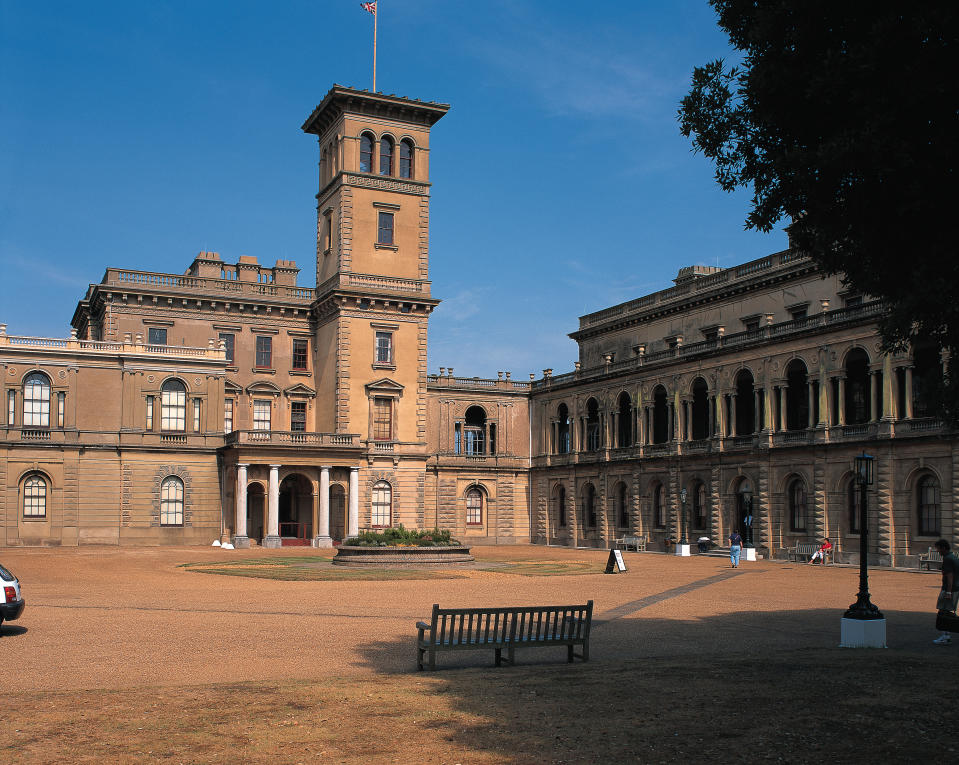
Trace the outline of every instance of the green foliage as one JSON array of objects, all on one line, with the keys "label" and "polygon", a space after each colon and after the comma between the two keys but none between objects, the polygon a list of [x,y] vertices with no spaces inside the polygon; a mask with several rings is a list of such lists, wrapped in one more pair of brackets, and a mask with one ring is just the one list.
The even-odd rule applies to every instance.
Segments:
[{"label": "green foliage", "polygon": [[354,537],[347,538],[345,545],[372,546],[408,546],[435,547],[458,546],[460,542],[452,538],[448,530],[416,530],[406,529],[401,523],[394,527],[386,528],[382,532],[364,531]]},{"label": "green foliage", "polygon": [[[946,349],[959,359],[959,273],[950,221],[955,213],[957,151],[959,147],[959,2],[943,0],[914,4],[776,0],[710,0],[741,59],[735,66],[718,59],[694,70],[690,93],[683,99],[679,113],[682,133],[716,165],[716,180],[724,190],[750,186],[754,194],[745,227],[767,231],[782,219],[788,221],[791,246],[810,255],[827,273],[841,273],[849,287],[884,301],[889,311],[879,326],[886,351],[926,345]],[[924,394],[933,393],[941,414],[959,419],[959,374],[947,381],[925,381]]]}]

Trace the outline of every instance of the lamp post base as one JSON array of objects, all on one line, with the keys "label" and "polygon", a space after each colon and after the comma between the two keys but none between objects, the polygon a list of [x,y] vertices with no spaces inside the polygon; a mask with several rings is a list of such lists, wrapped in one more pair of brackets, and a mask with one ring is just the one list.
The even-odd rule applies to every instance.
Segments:
[{"label": "lamp post base", "polygon": [[756,561],[757,559],[756,549],[753,547],[747,547],[743,550],[745,561]]},{"label": "lamp post base", "polygon": [[840,647],[849,648],[886,648],[886,619],[857,619],[842,617],[841,622],[841,638]]},{"label": "lamp post base", "polygon": [[686,557],[690,556],[690,544],[678,543],[675,546],[675,555],[678,556]]},{"label": "lamp post base", "polygon": [[278,548],[282,547],[282,541],[280,537],[275,535],[269,535],[264,538],[262,543],[262,547],[267,548]]}]

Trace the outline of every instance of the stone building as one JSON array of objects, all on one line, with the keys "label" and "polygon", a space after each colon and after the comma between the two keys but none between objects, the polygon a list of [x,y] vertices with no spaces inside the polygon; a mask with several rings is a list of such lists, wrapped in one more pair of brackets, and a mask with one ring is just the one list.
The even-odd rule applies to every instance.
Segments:
[{"label": "stone building", "polygon": [[925,413],[923,392],[946,363],[931,351],[892,356],[881,353],[875,325],[883,306],[820,274],[809,258],[790,250],[729,269],[681,268],[674,287],[580,318],[576,370],[524,381],[503,373],[483,379],[427,373],[428,324],[436,304],[429,280],[430,131],[449,106],[334,86],[302,127],[319,141],[315,288],[297,285],[297,263],[279,259],[271,268],[246,255],[231,263],[212,252],[201,252],[182,275],[110,267],[78,303],[69,340],[9,336],[0,324],[0,546],[67,544],[208,544],[214,537],[244,545],[332,544],[359,530],[396,525],[446,528],[470,544],[542,543],[604,548],[624,533],[648,535],[654,547],[683,534],[720,542],[751,515],[755,545],[766,555],[829,534],[843,555],[859,548],[851,459],[865,449],[877,458],[877,480],[870,507],[875,551],[886,563],[903,563],[954,529],[953,488],[959,477],[955,437]]}]

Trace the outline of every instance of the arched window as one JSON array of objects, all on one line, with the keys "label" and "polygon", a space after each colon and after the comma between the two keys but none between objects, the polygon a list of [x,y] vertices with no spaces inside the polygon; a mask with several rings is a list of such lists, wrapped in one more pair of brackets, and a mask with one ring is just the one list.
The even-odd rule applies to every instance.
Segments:
[{"label": "arched window", "polygon": [[786,368],[787,387],[786,391],[787,403],[786,401],[787,413],[786,422],[787,430],[793,431],[804,430],[809,426],[809,410],[808,377],[805,363],[799,359],[795,359]]},{"label": "arched window", "polygon": [[162,481],[160,495],[160,526],[182,526],[184,522],[184,485],[181,479],[175,476],[169,476]]},{"label": "arched window", "polygon": [[388,136],[384,136],[380,141],[379,174],[383,176],[389,176],[393,174],[393,159],[394,147],[393,140]]},{"label": "arched window", "polygon": [[564,403],[559,406],[557,413],[557,453],[564,454],[571,452],[570,433],[570,421],[568,411],[568,407]]},{"label": "arched window", "polygon": [[653,491],[653,521],[656,528],[663,529],[666,527],[665,494],[665,490],[663,484],[657,484]]},{"label": "arched window", "polygon": [[23,484],[23,518],[28,519],[41,519],[46,518],[47,510],[47,483],[42,476],[34,474],[27,477]]},{"label": "arched window", "polygon": [[857,482],[853,477],[848,481],[846,501],[849,531],[852,535],[860,533],[860,491]]},{"label": "arched window", "polygon": [[669,410],[667,400],[667,393],[665,387],[660,385],[654,390],[653,397],[654,404],[653,409],[653,435],[652,444],[660,444],[668,442],[670,438],[670,433]]},{"label": "arched window", "polygon": [[360,172],[373,173],[374,137],[368,133],[362,133],[360,140]]},{"label": "arched window", "polygon": [[618,441],[617,446],[620,448],[625,448],[632,445],[632,403],[630,395],[623,391],[618,398]]},{"label": "arched window", "polygon": [[556,507],[557,511],[557,523],[559,527],[567,527],[566,498],[566,492],[565,487],[559,485],[557,493]]},{"label": "arched window", "polygon": [[917,482],[918,533],[922,536],[940,536],[940,514],[939,485],[937,479],[932,475],[926,474]]},{"label": "arched window", "polygon": [[805,485],[802,480],[797,478],[790,483],[788,489],[788,500],[790,519],[790,527],[792,532],[802,532],[806,530],[807,498]]},{"label": "arched window", "polygon": [[486,414],[482,407],[476,406],[470,406],[465,413],[464,432],[465,455],[481,455],[486,453],[485,443],[486,421]]},{"label": "arched window", "polygon": [[865,351],[857,348],[850,352],[847,357],[844,368],[845,376],[845,419],[846,424],[858,424],[867,423],[870,419],[870,399],[869,358]]},{"label": "arched window", "polygon": [[621,528],[629,528],[630,526],[627,485],[623,482],[620,482],[617,487],[616,498],[617,520],[617,525]]},{"label": "arched window", "polygon": [[707,509],[706,488],[704,482],[698,482],[693,492],[693,527],[696,529],[707,529]]},{"label": "arched window", "polygon": [[183,383],[175,379],[171,379],[164,383],[161,390],[161,429],[165,431],[184,431],[186,415],[186,389]]},{"label": "arched window", "polygon": [[597,524],[597,519],[595,502],[596,496],[595,488],[590,482],[584,487],[583,520],[584,526],[588,528],[594,528]]},{"label": "arched window", "polygon": [[737,436],[749,435],[755,432],[756,417],[754,389],[754,379],[752,373],[746,369],[742,369],[736,377],[736,426]]},{"label": "arched window", "polygon": [[375,483],[372,489],[372,506],[371,525],[374,527],[390,527],[392,522],[391,493],[392,495],[391,486],[387,481],[380,481]]},{"label": "arched window", "polygon": [[483,522],[483,496],[481,491],[475,487],[468,490],[466,494],[466,522],[468,526],[480,526]]},{"label": "arched window", "polygon": [[24,379],[23,388],[23,427],[38,427],[45,428],[50,426],[50,396],[51,388],[49,379],[43,373],[35,372],[30,374]]},{"label": "arched window", "polygon": [[704,378],[700,377],[693,382],[692,389],[693,398],[691,408],[691,428],[693,440],[701,440],[709,437],[709,411],[708,386]]},{"label": "arched window", "polygon": [[414,148],[412,142],[408,139],[404,139],[400,144],[400,151],[399,156],[400,162],[399,169],[401,178],[409,179],[413,178],[413,156]]},{"label": "arched window", "polygon": [[600,421],[598,407],[598,403],[595,398],[591,398],[587,401],[586,410],[587,414],[586,421],[586,445],[587,451],[598,451],[601,447]]}]

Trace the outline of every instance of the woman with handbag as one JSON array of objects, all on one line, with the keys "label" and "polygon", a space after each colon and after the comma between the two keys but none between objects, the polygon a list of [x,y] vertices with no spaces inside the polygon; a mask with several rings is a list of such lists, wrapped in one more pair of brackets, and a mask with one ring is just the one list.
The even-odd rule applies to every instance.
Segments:
[{"label": "woman with handbag", "polygon": [[935,543],[936,550],[940,553],[943,559],[941,568],[942,574],[942,589],[937,599],[937,628],[941,630],[941,635],[932,642],[938,645],[946,645],[951,643],[951,632],[945,628],[950,626],[948,617],[956,618],[955,613],[959,599],[959,559],[950,551],[951,547],[949,542],[943,538]]}]

